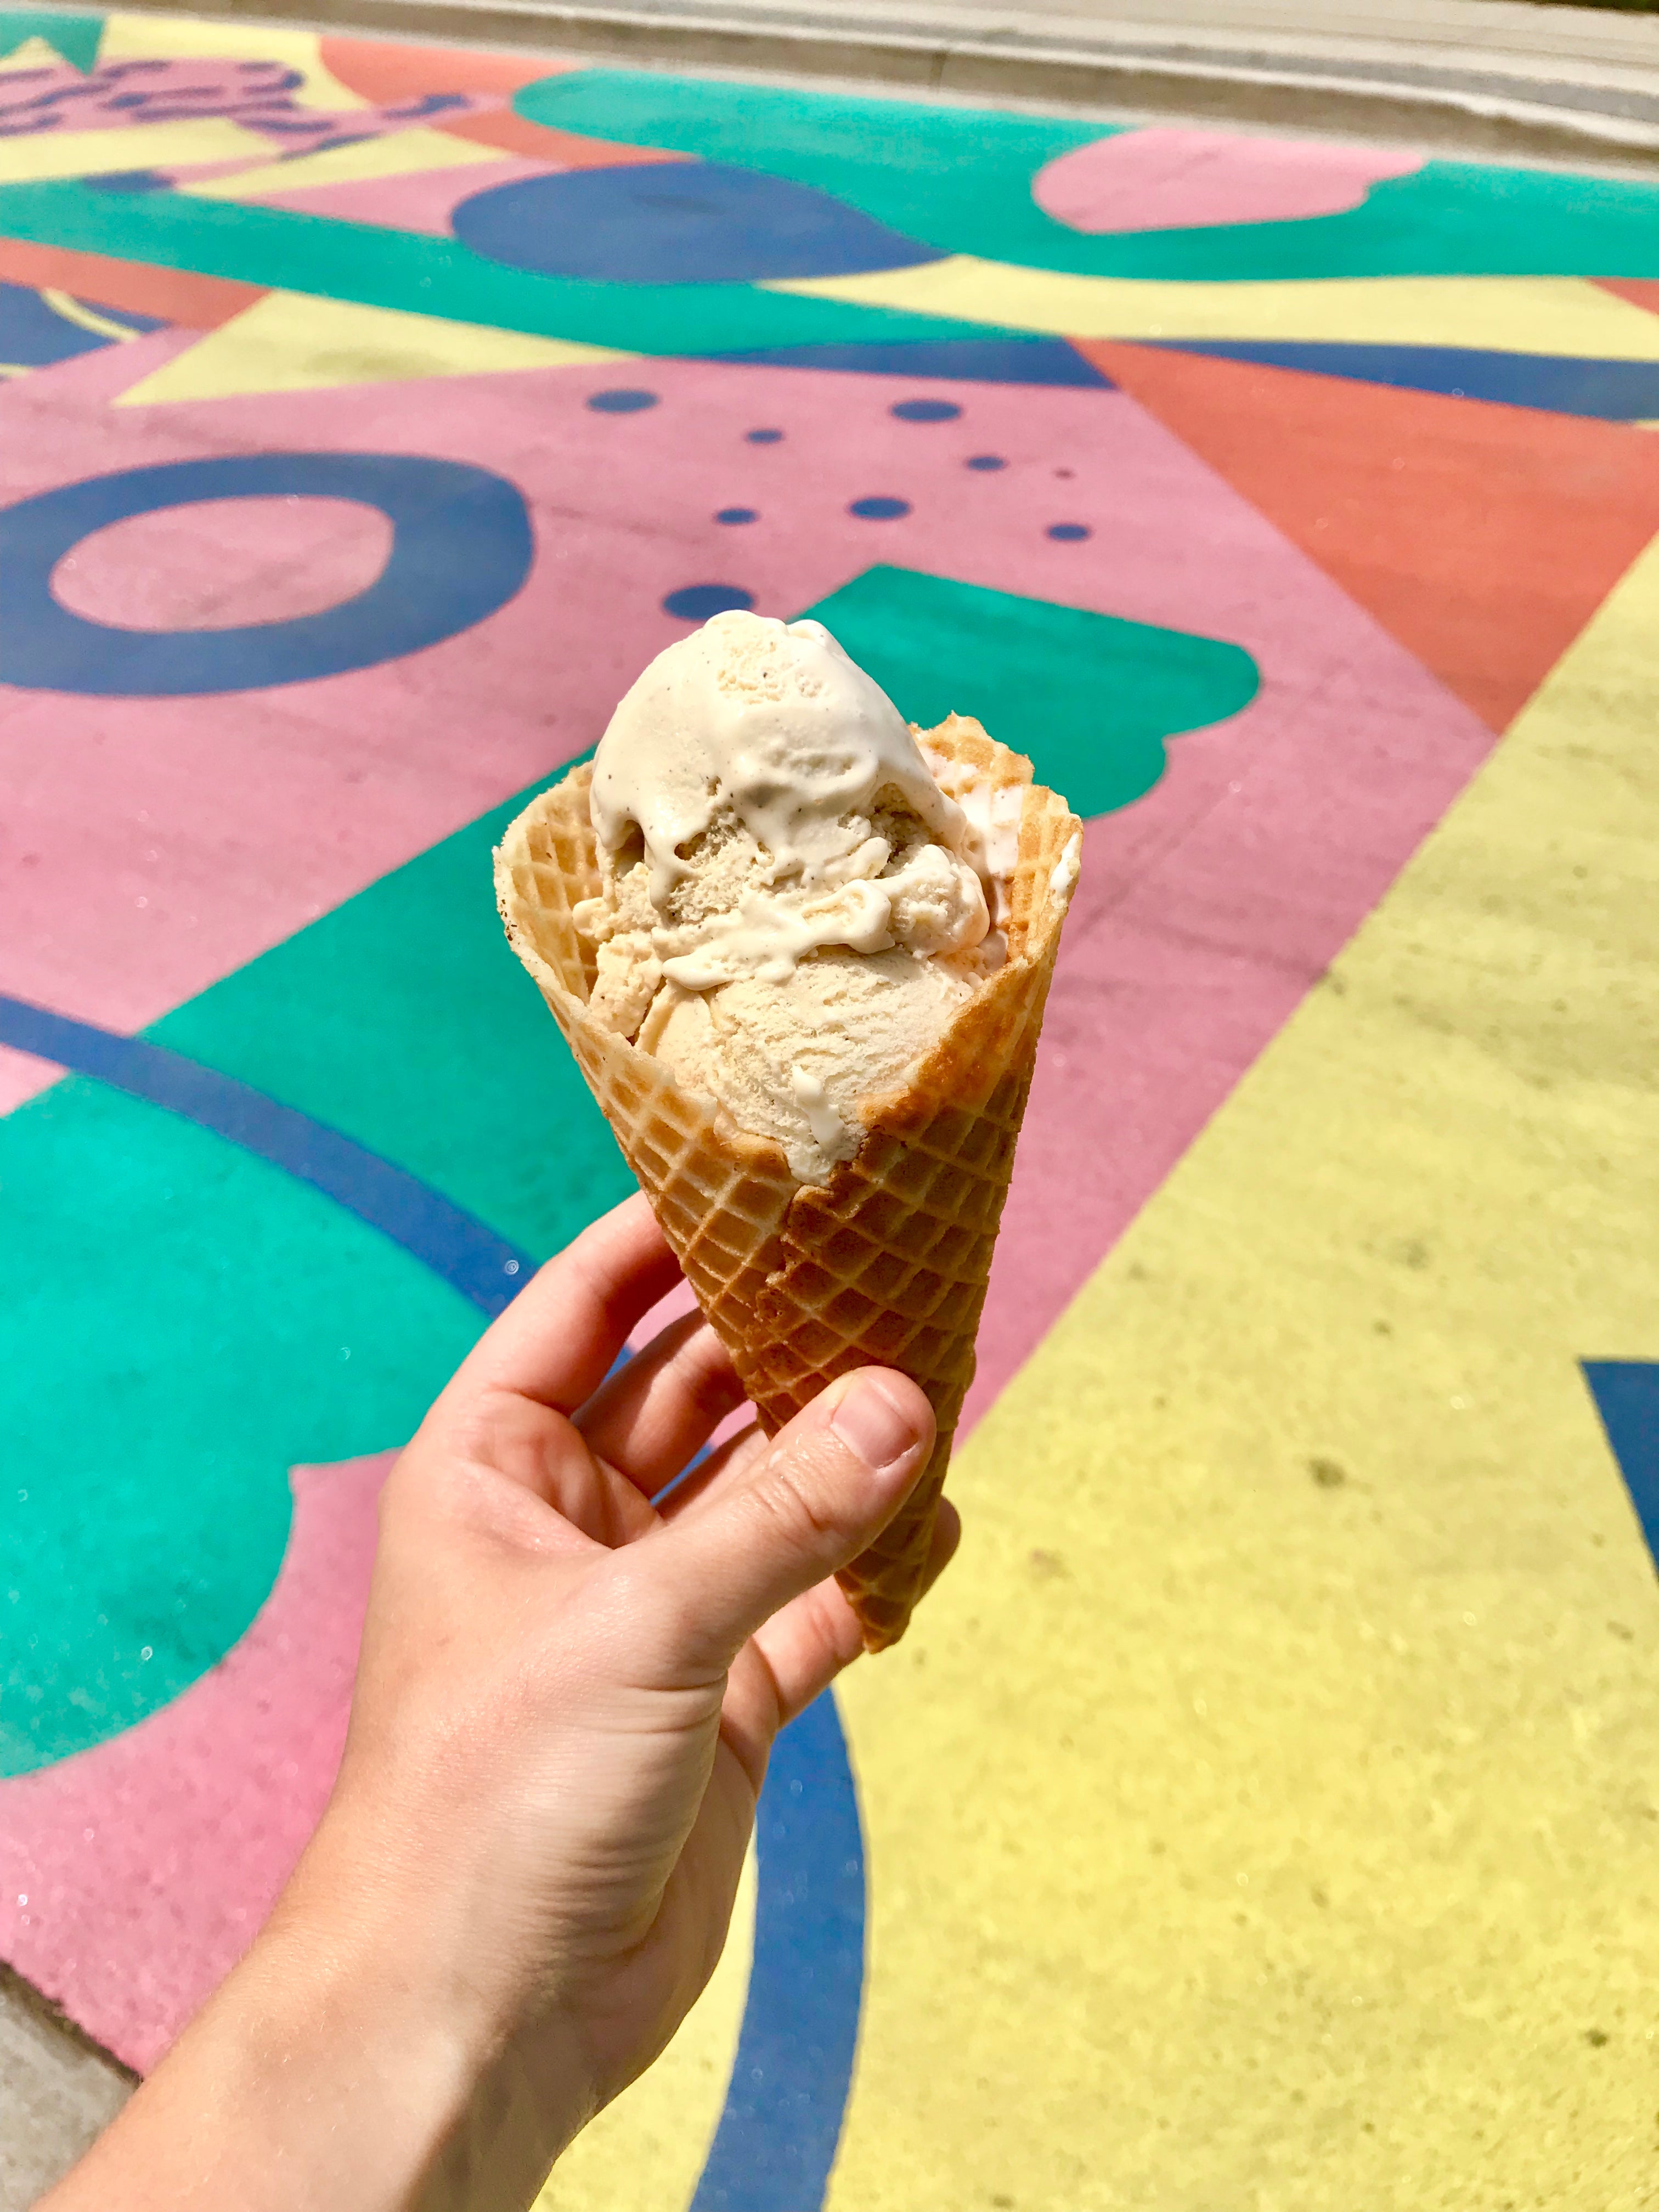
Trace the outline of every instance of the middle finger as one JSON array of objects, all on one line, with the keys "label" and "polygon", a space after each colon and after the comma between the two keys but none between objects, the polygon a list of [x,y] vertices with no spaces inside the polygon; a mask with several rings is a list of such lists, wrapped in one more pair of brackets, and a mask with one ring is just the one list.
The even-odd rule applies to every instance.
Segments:
[{"label": "middle finger", "polygon": [[693,1312],[670,1324],[627,1364],[613,1373],[574,1418],[591,1451],[622,1472],[647,1497],[654,1496],[706,1443],[720,1422],[743,1403],[744,1395],[726,1349],[699,1314]]}]

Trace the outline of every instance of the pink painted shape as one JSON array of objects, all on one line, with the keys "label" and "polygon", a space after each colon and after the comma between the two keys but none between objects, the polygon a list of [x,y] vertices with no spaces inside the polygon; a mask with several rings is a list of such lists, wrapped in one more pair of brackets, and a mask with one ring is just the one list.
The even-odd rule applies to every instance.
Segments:
[{"label": "pink painted shape", "polygon": [[55,1066],[0,1044],[0,1116],[9,1112],[58,1080],[64,1071]]},{"label": "pink painted shape", "polygon": [[1125,131],[1063,154],[1045,166],[1032,182],[1032,197],[1045,213],[1073,230],[1093,234],[1290,221],[1342,212],[1360,206],[1373,184],[1419,169],[1425,156],[1403,150],[1310,141],[1285,140],[1174,126],[1152,126]]},{"label": "pink painted shape", "polygon": [[140,630],[223,629],[317,614],[369,587],[382,572],[392,549],[392,528],[383,514],[353,501],[322,498],[272,496],[207,502],[136,516],[91,534],[58,563],[52,578],[53,594],[66,608],[88,620]]},{"label": "pink painted shape", "polygon": [[147,2072],[244,1951],[264,1918],[325,1804],[343,1745],[375,1539],[375,1501],[394,1454],[330,1467],[294,1468],[295,1515],[284,1564],[265,1607],[228,1657],[173,1703],[121,1736],[38,1773],[0,1782],[0,1954],[126,2063]]},{"label": "pink painted shape", "polygon": [[450,236],[454,207],[477,193],[507,184],[559,173],[555,164],[505,155],[496,161],[379,179],[258,194],[257,204],[341,220],[443,236]]},{"label": "pink painted shape", "polygon": [[[1491,734],[1310,561],[1127,395],[665,360],[123,410],[100,406],[108,352],[0,388],[0,498],[16,498],[66,476],[225,450],[334,447],[453,454],[514,477],[531,501],[541,556],[522,595],[478,629],[392,666],[242,698],[86,702],[0,691],[0,817],[40,865],[0,873],[0,988],[114,1028],[135,1028],[595,740],[616,699],[651,654],[687,627],[661,611],[664,594],[694,581],[743,585],[763,611],[795,613],[878,561],[1237,641],[1256,658],[1263,690],[1243,715],[1173,743],[1168,778],[1146,800],[1091,829],[981,1342],[977,1407],[1006,1380],[1382,891],[1488,750]],[[594,414],[585,399],[616,383],[649,386],[660,404],[632,415]],[[895,401],[937,394],[963,410],[946,423],[900,422]],[[878,523],[850,515],[849,501],[874,492],[911,501],[905,517]],[[1088,541],[1048,540],[1048,522],[1090,522]],[[759,511],[740,529],[712,520],[731,504]],[[989,450],[1008,462],[994,474],[963,465]],[[780,427],[782,442],[751,446],[746,430]]]}]

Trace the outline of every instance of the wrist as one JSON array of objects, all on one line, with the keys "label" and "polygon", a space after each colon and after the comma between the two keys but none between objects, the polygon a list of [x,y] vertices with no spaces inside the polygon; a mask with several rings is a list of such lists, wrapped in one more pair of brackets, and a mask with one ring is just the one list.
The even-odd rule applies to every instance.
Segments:
[{"label": "wrist", "polygon": [[347,1801],[332,1807],[245,1966],[255,2012],[274,2023],[279,2047],[296,2021],[318,2046],[313,2072],[325,2072],[341,2128],[360,2131],[368,2118],[389,2191],[343,2198],[356,2212],[368,2203],[441,2212],[527,2203],[561,2152],[592,2114],[578,2034],[551,2003],[533,2012],[477,1970],[477,1930],[469,1927],[465,1883],[420,1881],[383,1845],[383,1826]]}]

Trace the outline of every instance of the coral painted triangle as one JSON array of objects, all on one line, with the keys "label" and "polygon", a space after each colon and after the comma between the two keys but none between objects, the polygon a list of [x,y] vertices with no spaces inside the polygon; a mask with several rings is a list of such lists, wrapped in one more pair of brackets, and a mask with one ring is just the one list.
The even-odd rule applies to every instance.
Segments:
[{"label": "coral painted triangle", "polygon": [[578,65],[553,64],[544,58],[325,36],[320,43],[323,63],[341,82],[374,104],[387,104],[451,92],[500,96],[500,109],[436,120],[447,135],[567,168],[679,161],[681,155],[652,147],[623,145],[534,124],[514,113],[507,104],[514,92]]},{"label": "coral painted triangle", "polygon": [[1659,441],[1638,438],[1622,425],[1537,413],[1521,439],[1512,409],[1142,345],[1087,340],[1079,348],[1255,506],[1494,730],[1504,730],[1659,526]]},{"label": "coral painted triangle", "polygon": [[1141,342],[1160,350],[1176,350],[1231,361],[1250,362],[1398,388],[1613,422],[1643,421],[1659,415],[1659,363],[1405,344],[1237,340],[1149,340]]}]

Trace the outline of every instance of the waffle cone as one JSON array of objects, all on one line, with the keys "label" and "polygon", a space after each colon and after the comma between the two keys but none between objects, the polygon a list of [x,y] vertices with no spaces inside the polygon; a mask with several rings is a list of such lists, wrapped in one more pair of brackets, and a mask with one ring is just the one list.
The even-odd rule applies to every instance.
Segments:
[{"label": "waffle cone", "polygon": [[901,1637],[921,1586],[954,1432],[975,1365],[975,1342],[1070,885],[1060,860],[1080,827],[1062,799],[1033,782],[1030,762],[991,739],[976,722],[955,715],[921,738],[933,753],[969,766],[994,786],[1024,789],[1005,966],[966,1000],[904,1088],[865,1103],[860,1147],[820,1186],[799,1183],[776,1144],[744,1132],[711,1097],[684,1089],[662,1064],[594,1019],[587,1004],[596,972],[594,948],[574,927],[572,908],[600,889],[586,764],[538,799],[510,824],[495,859],[498,902],[510,941],[540,988],[658,1218],[705,1316],[725,1343],[765,1431],[775,1433],[835,1376],[872,1362],[902,1369],[927,1393],[939,1425],[933,1454],[905,1505],[878,1540],[839,1576],[872,1650]]}]

